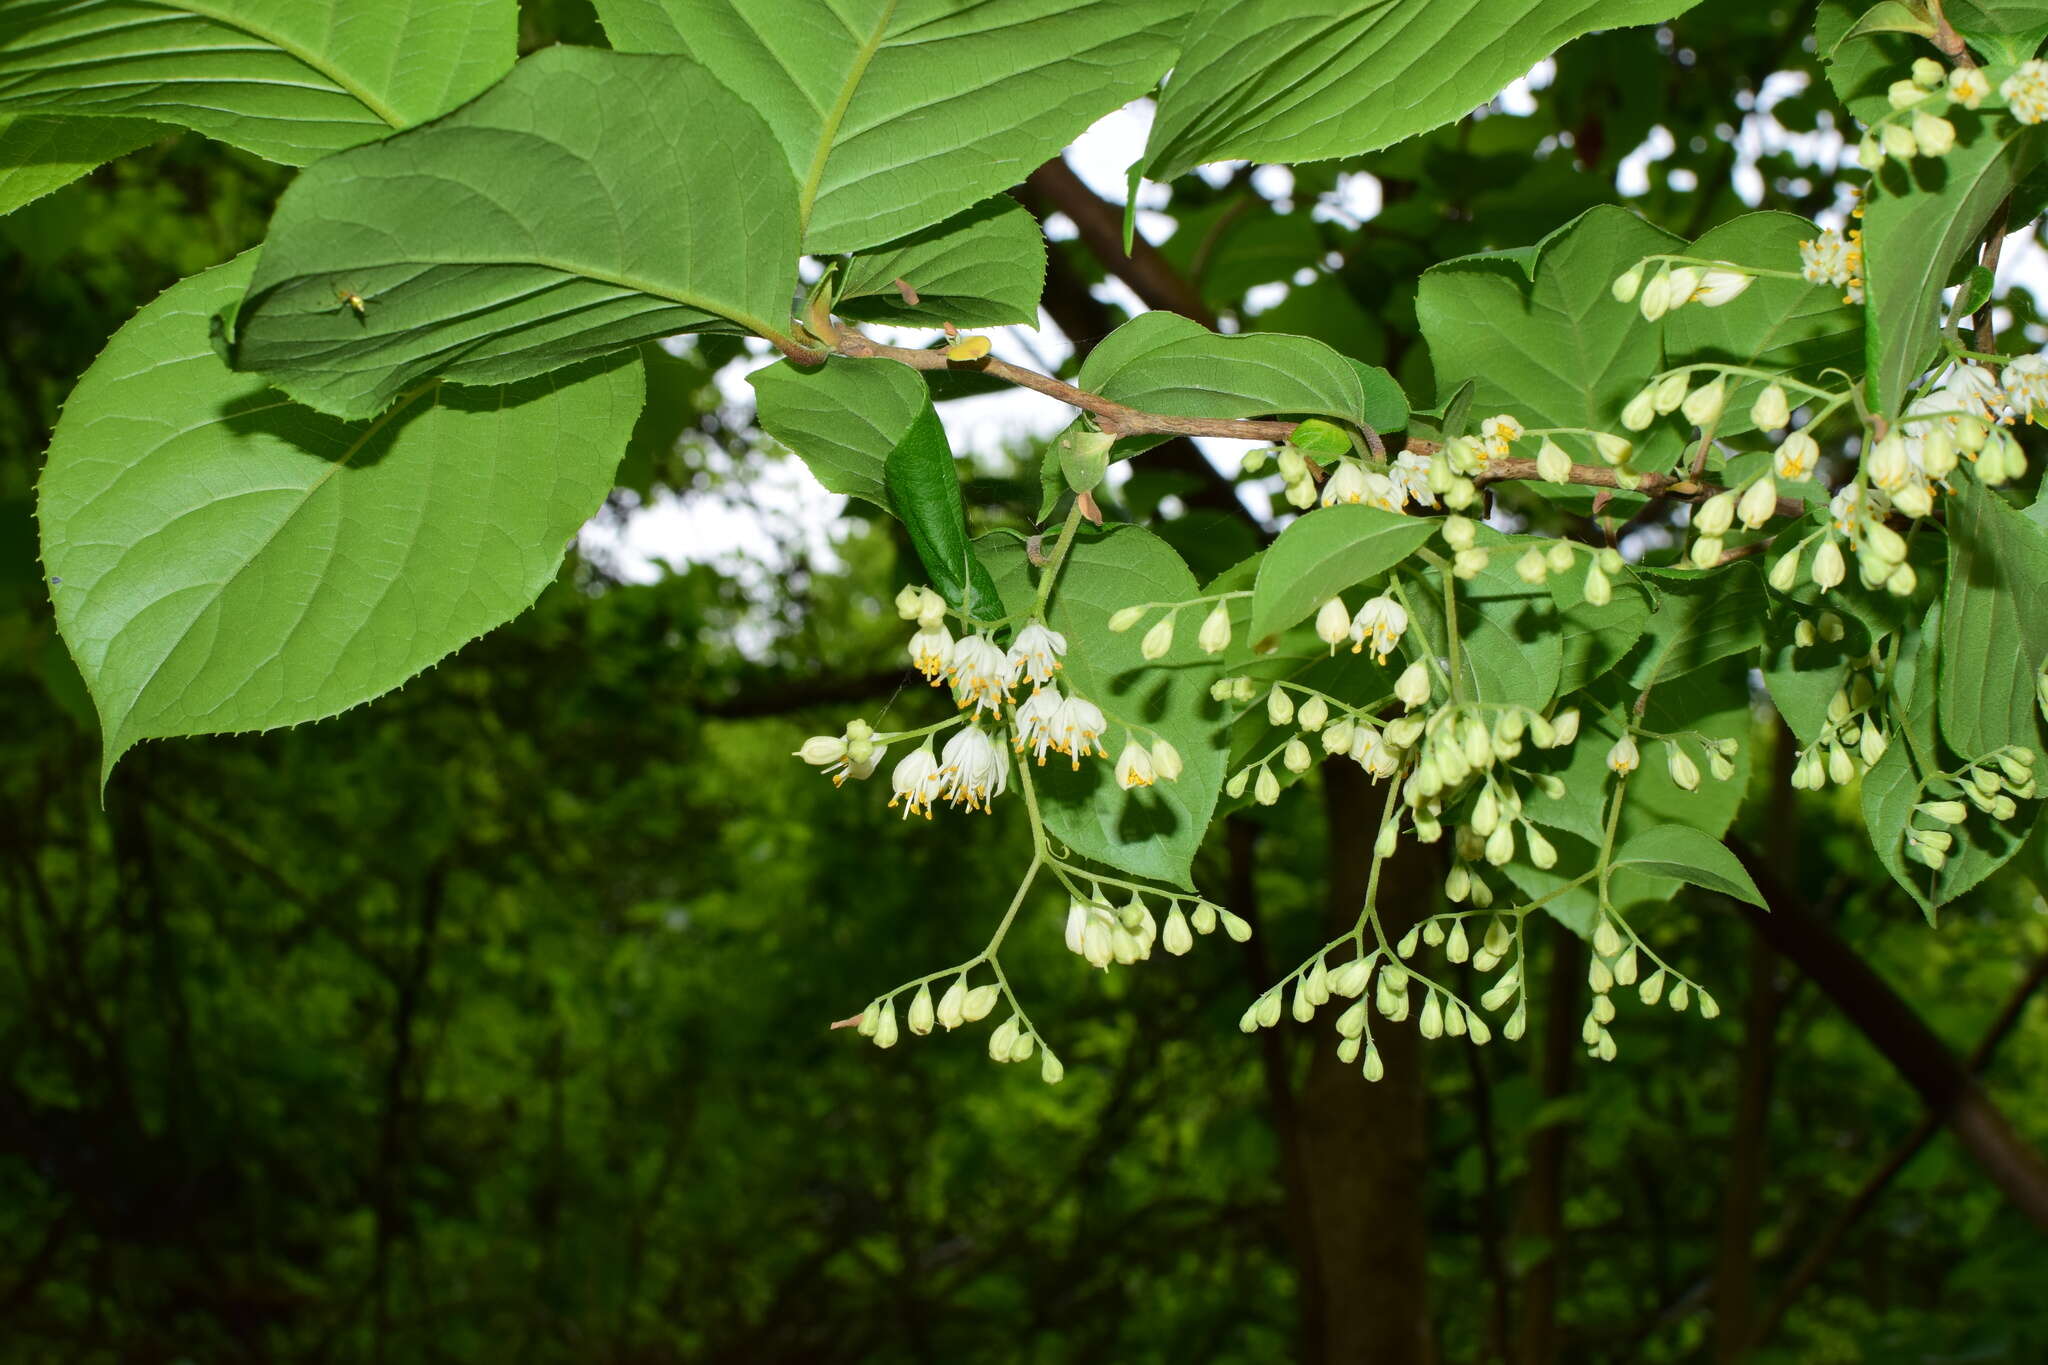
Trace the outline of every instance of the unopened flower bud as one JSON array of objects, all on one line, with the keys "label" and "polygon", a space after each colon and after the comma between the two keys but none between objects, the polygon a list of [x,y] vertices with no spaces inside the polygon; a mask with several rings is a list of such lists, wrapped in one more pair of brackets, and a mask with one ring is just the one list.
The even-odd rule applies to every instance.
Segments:
[{"label": "unopened flower bud", "polygon": [[1169,612],[1150,628],[1141,641],[1140,653],[1145,660],[1152,661],[1163,657],[1171,648],[1174,636],[1174,616]]},{"label": "unopened flower bud", "polygon": [[1119,633],[1125,632],[1134,627],[1143,617],[1148,608],[1141,606],[1126,606],[1112,614],[1108,622],[1108,630]]},{"label": "unopened flower bud", "polygon": [[1219,602],[1205,618],[1197,636],[1198,646],[1204,653],[1218,654],[1228,647],[1232,634],[1232,624],[1227,603]]},{"label": "unopened flower bud", "polygon": [[1698,788],[1701,776],[1694,760],[1677,743],[1667,743],[1667,772],[1672,782],[1683,790],[1693,791]]},{"label": "unopened flower bud", "polygon": [[1676,371],[1666,376],[1654,389],[1653,400],[1655,411],[1661,415],[1678,410],[1686,398],[1689,386],[1689,375],[1683,371]]},{"label": "unopened flower bud", "polygon": [[1418,661],[1409,665],[1400,676],[1394,689],[1395,696],[1411,711],[1426,704],[1430,698],[1431,690],[1429,675],[1423,664]]},{"label": "unopened flower bud", "polygon": [[1567,453],[1551,439],[1545,438],[1536,456],[1536,470],[1540,479],[1556,483],[1569,482],[1573,462]]},{"label": "unopened flower bud", "polygon": [[1331,647],[1332,651],[1349,637],[1351,626],[1351,617],[1340,597],[1332,597],[1320,608],[1315,621],[1315,630],[1319,638]]},{"label": "unopened flower bud", "polygon": [[1710,427],[1718,421],[1725,404],[1726,389],[1725,380],[1717,375],[1713,380],[1686,396],[1681,406],[1684,417],[1696,426],[1702,428]]},{"label": "unopened flower bud", "polygon": [[1659,413],[1655,405],[1655,392],[1653,388],[1646,388],[1630,400],[1620,415],[1620,422],[1625,429],[1639,432],[1649,427]]},{"label": "unopened flower bud", "polygon": [[1279,799],[1280,789],[1278,781],[1268,768],[1262,765],[1258,770],[1253,786],[1253,796],[1256,803],[1263,806],[1275,805]]},{"label": "unopened flower bud", "polygon": [[906,1014],[906,1025],[912,1033],[921,1036],[928,1035],[934,1026],[935,1010],[928,983],[920,986]]},{"label": "unopened flower bud", "polygon": [[1693,519],[1693,526],[1701,535],[1721,537],[1728,531],[1733,521],[1736,499],[1733,492],[1724,490],[1701,504]]},{"label": "unopened flower bud", "polygon": [[1642,267],[1638,265],[1632,267],[1614,280],[1611,286],[1612,297],[1618,302],[1626,303],[1634,300],[1642,284]]},{"label": "unopened flower bud", "polygon": [[1753,482],[1743,493],[1736,507],[1736,519],[1747,529],[1761,529],[1771,518],[1777,510],[1777,492],[1775,482],[1768,474]]},{"label": "unopened flower bud", "polygon": [[1307,699],[1299,708],[1296,717],[1296,722],[1303,731],[1313,733],[1322,729],[1328,718],[1328,705],[1319,693]]},{"label": "unopened flower bud", "polygon": [[1583,594],[1586,604],[1596,607],[1603,607],[1612,601],[1612,586],[1606,575],[1596,563],[1588,568],[1583,587]]},{"label": "unopened flower bud", "polygon": [[991,984],[970,989],[962,1005],[962,1017],[965,1022],[978,1022],[988,1016],[999,1001],[1001,992],[999,986]]},{"label": "unopened flower bud", "polygon": [[1781,385],[1774,383],[1767,386],[1754,401],[1750,414],[1752,423],[1760,430],[1768,431],[1781,429],[1788,424],[1790,417],[1790,407],[1787,393]]}]

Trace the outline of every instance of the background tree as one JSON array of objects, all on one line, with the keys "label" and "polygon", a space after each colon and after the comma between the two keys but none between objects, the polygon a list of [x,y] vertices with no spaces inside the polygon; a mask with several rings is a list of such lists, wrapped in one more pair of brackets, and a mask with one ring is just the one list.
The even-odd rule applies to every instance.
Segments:
[{"label": "background tree", "polygon": [[[786,758],[801,736],[861,714],[917,725],[945,711],[904,668],[892,597],[931,574],[901,523],[853,501],[829,573],[793,537],[760,552],[771,595],[700,565],[640,585],[579,554],[525,616],[372,707],[308,729],[134,749],[99,799],[99,724],[54,625],[30,518],[35,481],[65,396],[116,328],[168,285],[259,243],[288,170],[124,111],[90,130],[148,144],[0,219],[5,265],[6,707],[4,1088],[0,1088],[0,1350],[20,1359],[470,1359],[510,1346],[529,1359],[1697,1359],[2031,1358],[2048,1340],[2038,1300],[2042,1072],[2040,837],[1927,928],[1907,889],[1877,864],[1855,789],[1794,798],[1796,746],[1769,711],[1742,709],[1748,790],[1730,837],[1771,911],[1688,889],[1650,921],[1724,1004],[1722,1019],[1632,1014],[1612,1064],[1580,1063],[1588,948],[1562,929],[1534,935],[1530,1035],[1515,1047],[1422,1047],[1409,1027],[1377,1030],[1386,1078],[1367,1086],[1318,1024],[1237,1033],[1243,1005],[1353,920],[1378,797],[1355,765],[1323,764],[1265,804],[1231,799],[1194,868],[1196,887],[1258,928],[1242,948],[1213,939],[1166,971],[1087,973],[1056,943],[1051,903],[1004,952],[1067,1063],[1060,1088],[985,1067],[975,1041],[876,1054],[823,1029],[862,992],[972,951],[990,892],[1030,832],[1014,802],[934,839],[830,788]],[[1557,52],[1550,84],[1375,153],[1171,180],[1164,244],[1123,252],[1121,213],[1056,157],[1014,189],[1049,234],[1043,307],[1082,360],[1140,304],[1214,326],[1304,334],[1393,375],[1416,408],[1439,393],[1417,316],[1418,281],[1440,260],[1531,244],[1616,196],[1623,160],[1673,134],[1631,207],[1688,242],[1758,206],[1811,216],[1839,203],[1838,176],[1795,136],[1849,127],[1814,50],[1815,13],[1759,7],[1583,36]],[[738,502],[780,451],[712,379],[742,348],[704,336],[645,361],[651,394],[602,517],[620,523],[665,493]],[[1157,532],[1205,582],[1272,540],[1280,524],[1231,465],[1170,439],[1094,492],[1106,513]],[[970,525],[1034,530],[1057,449],[962,464]],[[1385,929],[1438,908],[1442,846],[1410,845],[1385,870]],[[521,14],[520,47],[605,40],[589,12],[534,4]],[[1498,489],[1530,530],[1597,537],[1589,507]],[[1682,540],[1684,512],[1651,500],[1615,531]],[[0,24],[0,80],[24,87],[9,33],[68,7],[31,5]],[[4,184],[37,187],[62,157],[10,150]],[[2030,336],[2031,296],[2002,292],[2000,334]],[[1929,41],[1888,35],[1880,92]],[[1380,212],[1359,222],[1338,187],[1378,186]]]}]

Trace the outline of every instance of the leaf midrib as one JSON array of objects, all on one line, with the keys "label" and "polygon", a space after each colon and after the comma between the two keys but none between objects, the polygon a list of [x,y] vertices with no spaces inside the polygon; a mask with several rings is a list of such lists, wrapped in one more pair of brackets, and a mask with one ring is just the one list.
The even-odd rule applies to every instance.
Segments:
[{"label": "leaf midrib", "polygon": [[191,635],[191,627],[207,612],[218,606],[222,598],[332,479],[350,464],[375,436],[423,396],[439,392],[440,383],[437,379],[403,395],[385,412],[369,423],[343,453],[330,461],[328,469],[305,488],[297,503],[215,588],[208,605],[192,618],[175,643],[165,650],[134,691],[123,718],[122,730],[124,734],[161,670]]},{"label": "leaf midrib", "polygon": [[897,0],[887,0],[871,32],[857,51],[853,62],[832,107],[827,111],[805,180],[799,188],[798,207],[799,244],[804,240],[815,200],[840,128],[870,64],[881,45],[896,8]]},{"label": "leaf midrib", "polygon": [[261,39],[325,76],[394,129],[404,129],[409,123],[355,80],[340,69],[311,51],[243,18],[229,16],[201,0],[178,0],[175,4],[161,0],[145,0],[156,7],[175,13],[186,12]]}]

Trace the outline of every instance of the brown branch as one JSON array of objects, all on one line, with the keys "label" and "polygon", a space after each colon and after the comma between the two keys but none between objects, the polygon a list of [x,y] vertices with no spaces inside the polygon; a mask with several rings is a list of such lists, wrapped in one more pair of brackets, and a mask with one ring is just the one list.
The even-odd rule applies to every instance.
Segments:
[{"label": "brown branch", "polygon": [[1125,282],[1148,307],[1178,313],[1215,330],[1216,318],[1195,288],[1142,237],[1135,238],[1133,252],[1127,255],[1122,246],[1123,208],[1097,196],[1061,158],[1053,158],[1027,177],[1026,188],[1032,197],[1062,213],[1074,223],[1081,241],[1109,272]]},{"label": "brown branch", "polygon": [[[1830,1222],[1812,1240],[1809,1250],[1789,1275],[1768,1306],[1751,1341],[1752,1349],[1759,1348],[1773,1336],[1794,1303],[1816,1278],[1859,1220],[1871,1209],[1888,1185],[1917,1155],[1941,1128],[1941,1119],[1935,1114],[1924,1115],[1906,1137],[1889,1153]],[[2048,978],[2048,955],[2042,955],[2015,989],[1964,1065],[1972,1075],[1982,1072],[1998,1046],[2017,1024],[2032,996]]]},{"label": "brown branch", "polygon": [[2040,1227],[2048,1230],[2048,1166],[1936,1034],[1865,960],[1803,907],[1770,867],[1745,841],[1732,837],[1728,842],[1764,895],[1769,911],[1743,904],[1743,913],[1758,932],[1811,979],[1920,1094],[1931,1116],[1947,1124],[1967,1151],[2019,1212]]},{"label": "brown branch", "polygon": [[[1637,492],[1652,498],[1669,498],[1692,502],[1703,501],[1727,490],[1715,485],[1699,482],[1688,476],[1647,473],[1640,476],[1634,490],[1623,489],[1614,468],[1573,463],[1567,483]],[[1482,486],[1497,482],[1538,480],[1537,462],[1529,457],[1490,458],[1473,480]],[[1807,507],[1796,499],[1779,498],[1775,514],[1790,519],[1803,515]],[[1409,449],[1432,450],[1435,446],[1411,441]]]},{"label": "brown branch", "polygon": [[[1980,256],[1980,266],[1995,275],[2001,255],[2003,241],[2007,230],[2010,201],[2007,197],[1994,211]],[[1997,339],[1993,320],[1994,304],[1988,293],[1986,300],[1974,318],[1974,343],[1977,351],[1988,354],[1996,351]]]}]

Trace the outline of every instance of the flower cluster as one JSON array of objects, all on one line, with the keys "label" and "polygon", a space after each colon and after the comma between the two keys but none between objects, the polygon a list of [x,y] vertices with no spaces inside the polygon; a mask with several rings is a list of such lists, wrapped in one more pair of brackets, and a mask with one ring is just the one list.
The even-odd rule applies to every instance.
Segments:
[{"label": "flower cluster", "polygon": [[[1619,1051],[1608,1027],[1617,1014],[1611,995],[1615,987],[1637,986],[1639,1000],[1646,1006],[1653,1006],[1663,999],[1673,1011],[1684,1012],[1696,995],[1702,1018],[1715,1019],[1721,1011],[1713,997],[1656,955],[1619,914],[1609,908],[1603,909],[1592,936],[1588,980],[1592,995],[1589,1011],[1582,1023],[1581,1040],[1593,1057],[1611,1062]],[[1646,958],[1652,968],[1647,976],[1639,976]]]},{"label": "flower cluster", "polygon": [[1195,934],[1210,935],[1220,926],[1233,941],[1243,943],[1251,937],[1251,925],[1240,917],[1204,899],[1168,896],[1167,915],[1163,930],[1143,896],[1134,888],[1128,901],[1120,907],[1113,907],[1097,884],[1088,898],[1076,897],[1069,904],[1064,937],[1067,947],[1096,968],[1105,970],[1113,963],[1126,966],[1149,958],[1155,942],[1177,957],[1191,951]]},{"label": "flower cluster", "polygon": [[[1720,307],[1740,296],[1753,282],[1754,276],[1741,266],[1724,261],[1701,264],[1670,264],[1679,257],[1648,257],[1615,279],[1610,289],[1617,302],[1636,302],[1645,321],[1655,322],[1667,313],[1694,302],[1709,308]],[[1644,270],[1653,263],[1659,267],[1644,283]]]},{"label": "flower cluster", "polygon": [[[1878,695],[1869,673],[1878,661],[1874,655],[1852,662],[1852,678],[1830,698],[1825,721],[1813,742],[1800,748],[1790,784],[1800,790],[1820,790],[1830,782],[1845,786],[1878,762],[1889,746]],[[1823,612],[1817,633],[1821,640],[1840,640],[1843,630],[1839,617]],[[1795,634],[1795,644],[1813,636]]]},{"label": "flower cluster", "polygon": [[[2048,63],[2037,59],[2024,62],[1999,86],[1999,93],[2006,100],[2009,111],[2019,122],[2031,125],[2048,121]],[[1977,80],[1981,84],[1984,78],[1977,72]]]},{"label": "flower cluster", "polygon": [[2003,747],[1950,773],[1940,774],[1923,785],[1923,790],[1954,791],[1954,795],[1919,801],[1912,815],[1925,824],[1908,826],[1905,835],[1904,855],[1937,871],[1945,864],[1954,839],[1948,828],[1964,823],[1970,806],[1998,821],[2011,820],[2017,813],[2017,800],[2035,798],[2039,793],[2034,771],[2037,757],[2031,749],[2018,745]]},{"label": "flower cluster", "polygon": [[[1289,443],[1279,448],[1275,461],[1283,482],[1285,500],[1297,509],[1364,504],[1395,513],[1405,513],[1409,505],[1436,507],[1436,492],[1429,479],[1430,459],[1415,452],[1404,450],[1385,462],[1369,461],[1346,455],[1336,455],[1327,475],[1299,448]],[[1253,475],[1263,469],[1269,454],[1263,450],[1254,450],[1244,460],[1243,471]]]},{"label": "flower cluster", "polygon": [[1913,63],[1911,78],[1893,82],[1887,92],[1888,111],[1867,129],[1856,151],[1861,165],[1874,172],[1888,159],[1907,161],[1919,156],[1942,157],[1955,148],[1956,128],[1944,115],[1955,104],[1974,111],[1990,91],[1983,72],[1971,66],[1945,70],[1938,61],[1923,57]]},{"label": "flower cluster", "polygon": [[1857,304],[1863,301],[1863,250],[1861,229],[1852,229],[1845,235],[1830,227],[1822,231],[1816,239],[1801,242],[1799,246],[1803,279],[1812,284],[1831,284],[1844,289],[1843,303]]}]

